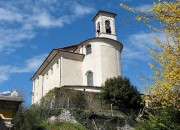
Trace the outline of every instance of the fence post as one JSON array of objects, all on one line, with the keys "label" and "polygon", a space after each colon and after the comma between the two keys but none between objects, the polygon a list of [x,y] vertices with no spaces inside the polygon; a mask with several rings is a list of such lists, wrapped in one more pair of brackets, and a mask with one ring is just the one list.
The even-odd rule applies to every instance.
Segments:
[{"label": "fence post", "polygon": [[70,107],[69,102],[69,96],[68,98],[68,107],[67,105],[68,108],[66,109],[69,109],[69,105]]},{"label": "fence post", "polygon": [[113,117],[113,104],[111,104],[111,111]]},{"label": "fence post", "polygon": [[94,119],[92,119],[92,120],[95,130],[98,130],[98,128],[96,124]]},{"label": "fence post", "polygon": [[51,99],[50,104],[50,109],[54,108],[53,107],[53,99]]}]

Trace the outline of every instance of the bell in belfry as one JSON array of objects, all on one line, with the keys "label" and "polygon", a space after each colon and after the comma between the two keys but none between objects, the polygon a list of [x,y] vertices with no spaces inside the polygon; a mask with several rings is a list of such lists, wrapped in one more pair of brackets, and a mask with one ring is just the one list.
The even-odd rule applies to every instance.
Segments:
[{"label": "bell in belfry", "polygon": [[105,22],[106,33],[111,34],[111,31],[110,22],[111,21],[107,20]]}]

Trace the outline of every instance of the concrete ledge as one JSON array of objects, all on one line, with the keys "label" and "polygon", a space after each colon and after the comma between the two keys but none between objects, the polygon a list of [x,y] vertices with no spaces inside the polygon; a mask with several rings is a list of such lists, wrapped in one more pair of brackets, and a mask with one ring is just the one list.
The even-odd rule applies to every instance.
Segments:
[{"label": "concrete ledge", "polygon": [[66,85],[61,87],[64,88],[71,89],[83,91],[96,92],[100,92],[102,88],[103,87],[97,86],[88,86],[74,85]]},{"label": "concrete ledge", "polygon": [[0,96],[0,101],[14,101],[21,102],[22,104],[23,100],[23,99],[19,97],[7,96]]}]

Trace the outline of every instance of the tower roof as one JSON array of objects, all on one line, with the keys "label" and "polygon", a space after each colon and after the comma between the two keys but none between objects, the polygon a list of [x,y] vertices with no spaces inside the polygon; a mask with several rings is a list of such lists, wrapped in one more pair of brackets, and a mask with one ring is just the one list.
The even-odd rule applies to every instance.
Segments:
[{"label": "tower roof", "polygon": [[92,20],[92,21],[96,21],[94,20],[100,15],[109,15],[113,17],[113,18],[116,17],[117,14],[109,12],[103,10],[99,10],[98,12]]}]

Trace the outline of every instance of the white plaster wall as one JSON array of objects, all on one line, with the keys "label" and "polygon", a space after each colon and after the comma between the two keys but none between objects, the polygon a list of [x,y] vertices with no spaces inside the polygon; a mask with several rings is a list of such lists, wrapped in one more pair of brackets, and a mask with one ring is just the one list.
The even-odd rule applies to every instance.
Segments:
[{"label": "white plaster wall", "polygon": [[119,59],[118,51],[113,47],[111,46],[101,46],[102,52],[102,82],[104,83],[107,79],[108,78],[116,77],[120,75],[119,68],[120,68],[118,59]]},{"label": "white plaster wall", "polygon": [[42,96],[42,80],[43,76],[40,75],[35,79],[34,84],[34,103],[38,102],[40,100]]},{"label": "white plaster wall", "polygon": [[[94,86],[97,86],[98,81],[97,70],[96,72],[97,61],[99,57],[98,54],[97,50],[98,52],[98,44],[97,44],[94,42],[88,42],[90,43],[86,43],[83,47],[83,54],[85,54],[85,57],[83,63],[83,85],[85,85],[86,87],[87,83],[87,78],[86,74],[88,70],[89,72],[89,70],[93,72],[93,82]],[[89,45],[87,44],[91,44],[91,54],[86,55],[86,45]]]},{"label": "white plaster wall", "polygon": [[[44,78],[43,83],[43,96],[47,94],[45,93],[47,93],[52,89],[56,87],[59,87],[60,85],[60,66],[61,62],[59,57],[57,58],[55,58],[48,66],[44,71],[43,74]],[[57,61],[59,61],[59,64],[57,64]],[[53,73],[51,69],[51,68],[53,68]],[[47,74],[48,72],[48,76]]]},{"label": "white plaster wall", "polygon": [[[93,78],[94,86],[102,86],[102,85],[106,80],[107,78],[120,76],[121,74],[120,64],[121,65],[119,54],[120,56],[119,49],[120,51],[120,46],[113,42],[114,41],[110,42],[112,40],[101,40],[103,41],[91,42],[84,44],[83,50],[82,52],[87,56],[85,56],[83,63],[83,85],[87,85],[87,81],[86,72],[90,70],[93,72]],[[92,49],[92,53],[87,55],[86,54],[86,51],[85,46],[89,44],[91,44]]]},{"label": "white plaster wall", "polygon": [[117,36],[115,35],[103,33],[102,33],[98,36],[101,37],[108,38],[112,39],[117,40]]},{"label": "white plaster wall", "polygon": [[61,81],[61,86],[66,85],[82,85],[83,81],[82,78],[83,80],[82,74],[83,76],[82,71],[83,71],[82,68],[82,62],[80,61],[69,59],[62,57],[62,66]]},{"label": "white plaster wall", "polygon": [[[33,82],[33,89],[34,95],[32,98],[32,103],[38,103],[42,97],[46,95],[50,90],[56,87],[60,87],[64,85],[81,85],[83,84],[82,69],[82,63],[83,62],[79,61],[68,59],[61,57],[56,57],[51,62],[45,69],[44,71],[43,69],[42,75],[38,75],[39,79],[38,81],[37,78]],[[57,64],[57,61],[59,61],[59,64]],[[48,76],[47,74],[48,72]],[[60,77],[61,75],[61,79]]]},{"label": "white plaster wall", "polygon": [[34,101],[34,97],[35,99],[34,93],[35,91],[34,86],[35,88],[34,84],[35,82],[36,81],[32,80],[32,100],[31,102],[33,105]]}]

